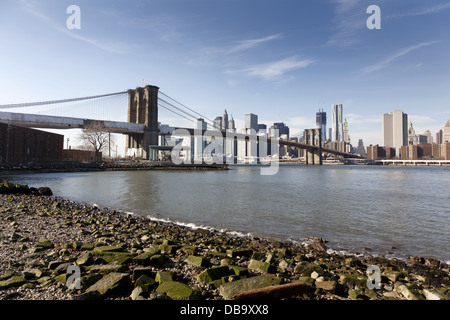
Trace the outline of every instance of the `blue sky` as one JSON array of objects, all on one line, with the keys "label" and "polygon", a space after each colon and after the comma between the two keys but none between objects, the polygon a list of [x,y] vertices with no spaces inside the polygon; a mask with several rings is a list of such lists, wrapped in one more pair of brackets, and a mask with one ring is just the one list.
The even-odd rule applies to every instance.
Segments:
[{"label": "blue sky", "polygon": [[[284,121],[294,134],[306,128],[315,127],[315,114],[320,108],[326,111],[330,124],[332,104],[342,103],[353,145],[362,137],[365,145],[382,143],[381,122],[382,114],[399,108],[407,113],[417,132],[431,131],[434,136],[450,117],[450,20],[450,1],[434,0],[377,0],[369,1],[347,0],[304,0],[300,1],[272,0],[189,0],[127,1],[1,0],[0,8],[0,104],[70,98],[122,91],[146,84],[156,85],[165,93],[209,118],[213,119],[225,109],[234,116],[238,128],[243,126],[245,113],[257,113],[260,122],[270,125],[274,122]],[[378,5],[381,10],[381,30],[368,30],[366,20],[371,16],[366,12],[368,5]],[[71,4],[81,8],[81,30],[69,30],[65,24],[70,15],[66,11]],[[191,125],[185,120],[161,109],[159,121],[173,125]],[[126,103],[111,112],[126,120],[126,107]]]}]

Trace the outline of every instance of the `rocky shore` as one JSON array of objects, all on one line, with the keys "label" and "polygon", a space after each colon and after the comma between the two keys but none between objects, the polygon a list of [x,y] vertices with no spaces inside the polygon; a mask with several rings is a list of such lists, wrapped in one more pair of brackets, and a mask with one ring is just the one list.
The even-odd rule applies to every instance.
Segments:
[{"label": "rocky shore", "polygon": [[[267,299],[330,300],[450,300],[450,273],[449,266],[437,260],[412,256],[408,262],[367,255],[361,257],[349,256],[328,252],[325,239],[308,239],[305,245],[288,242],[280,242],[254,237],[238,237],[214,230],[195,229],[170,223],[165,223],[117,211],[80,204],[53,196],[48,188],[35,189],[0,181],[0,300],[134,300],[153,299],[176,300],[221,300],[263,298]],[[375,267],[381,272],[369,274],[367,269]]]}]

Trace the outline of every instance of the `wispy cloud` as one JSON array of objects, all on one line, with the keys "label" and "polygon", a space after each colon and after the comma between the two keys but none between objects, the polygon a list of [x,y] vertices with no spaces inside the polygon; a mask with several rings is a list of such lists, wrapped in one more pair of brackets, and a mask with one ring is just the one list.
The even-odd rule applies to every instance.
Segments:
[{"label": "wispy cloud", "polygon": [[387,18],[391,18],[408,17],[419,16],[429,14],[439,13],[440,12],[447,9],[450,9],[450,3],[447,3],[443,4],[437,5],[430,7],[426,7],[402,13],[388,15]]},{"label": "wispy cloud", "polygon": [[228,53],[234,53],[251,49],[261,44],[274,40],[278,39],[282,37],[282,34],[275,34],[277,35],[272,35],[265,37],[257,39],[244,40],[239,42],[238,44],[232,47],[227,50]]},{"label": "wispy cloud", "polygon": [[239,74],[247,76],[261,78],[261,79],[270,81],[273,80],[280,80],[282,76],[294,70],[301,69],[305,68],[311,65],[316,61],[308,59],[300,59],[296,56],[292,56],[281,60],[269,63],[256,65],[241,69],[237,70],[230,70],[226,72],[229,74]]},{"label": "wispy cloud", "polygon": [[324,46],[331,47],[349,47],[355,45],[359,40],[355,35],[360,31],[364,30],[367,17],[365,14],[366,12],[364,5],[358,0],[335,0],[331,1],[335,4],[335,16],[333,20],[333,32]]},{"label": "wispy cloud", "polygon": [[130,48],[134,47],[131,45],[118,42],[106,41],[101,41],[97,39],[92,38],[81,35],[78,30],[76,31],[67,29],[64,24],[57,23],[52,19],[40,11],[38,7],[37,3],[31,1],[25,0],[20,0],[20,3],[23,10],[34,16],[45,23],[54,30],[62,33],[77,40],[82,41],[89,44],[106,51],[113,53],[120,54],[124,54],[130,52]]},{"label": "wispy cloud", "polygon": [[389,65],[395,60],[401,57],[406,55],[411,52],[418,49],[438,43],[438,41],[432,41],[430,42],[426,42],[411,46],[401,50],[382,61],[364,68],[362,69],[362,73],[366,74],[378,71],[388,66]]}]

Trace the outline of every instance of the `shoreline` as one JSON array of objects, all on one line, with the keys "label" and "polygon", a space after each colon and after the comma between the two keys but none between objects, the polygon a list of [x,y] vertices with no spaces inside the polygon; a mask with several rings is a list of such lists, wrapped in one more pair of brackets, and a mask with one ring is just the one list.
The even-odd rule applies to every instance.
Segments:
[{"label": "shoreline", "polygon": [[[325,239],[311,238],[304,244],[284,242],[252,236],[239,236],[213,229],[192,228],[171,222],[156,221],[139,215],[131,215],[125,212],[83,204],[50,195],[43,195],[34,190],[34,194],[4,193],[0,195],[0,223],[2,232],[0,242],[0,299],[25,300],[51,299],[56,300],[109,299],[130,300],[153,299],[192,300],[229,300],[247,293],[248,289],[261,290],[282,290],[288,285],[301,286],[302,290],[285,293],[284,300],[421,300],[450,299],[450,271],[448,265],[436,259],[412,257],[408,264],[401,260],[372,256],[366,253],[361,256],[347,255],[328,250]],[[81,279],[81,289],[68,289],[67,282],[71,275],[66,272],[69,266],[79,267]],[[375,265],[380,269],[380,289],[369,289],[368,267]]]}]

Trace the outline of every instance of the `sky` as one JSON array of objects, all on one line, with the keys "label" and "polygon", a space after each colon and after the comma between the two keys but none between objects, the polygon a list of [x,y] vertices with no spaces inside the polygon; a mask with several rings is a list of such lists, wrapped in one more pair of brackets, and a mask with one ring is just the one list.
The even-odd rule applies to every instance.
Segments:
[{"label": "sky", "polygon": [[[315,113],[321,109],[327,112],[328,129],[331,123],[331,104],[343,104],[344,116],[347,120],[352,144],[356,146],[360,138],[365,145],[382,144],[382,114],[400,109],[406,113],[418,134],[429,129],[434,137],[450,117],[450,1],[436,0],[290,0],[161,0],[153,1],[1,0],[0,7],[0,104],[66,99],[124,91],[148,84],[157,86],[166,94],[210,119],[222,114],[224,110],[233,115],[238,129],[243,127],[245,113],[257,113],[259,123],[285,122],[293,135],[315,126]],[[158,121],[175,126],[193,126],[192,122],[161,109]],[[126,99],[111,104],[113,119],[126,121],[127,104]],[[380,7],[380,29],[368,29],[367,21],[372,19],[373,11],[366,12],[371,4]],[[80,7],[79,28],[69,29],[67,22],[73,22],[73,11],[66,10],[72,5]],[[74,130],[67,130],[62,133],[74,143]],[[90,106],[86,111],[87,118],[95,110]],[[67,108],[60,112],[71,114]]]}]

